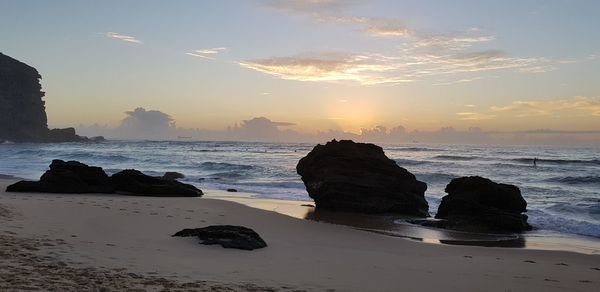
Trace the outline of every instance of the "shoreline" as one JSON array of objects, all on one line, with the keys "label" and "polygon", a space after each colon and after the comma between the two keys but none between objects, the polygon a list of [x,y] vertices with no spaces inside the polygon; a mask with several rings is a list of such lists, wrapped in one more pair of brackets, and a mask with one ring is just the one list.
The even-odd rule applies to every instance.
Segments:
[{"label": "shoreline", "polygon": [[[210,198],[168,198],[129,196],[110,194],[66,194],[4,193],[6,185],[15,180],[0,180],[0,205],[12,214],[11,218],[1,217],[0,231],[2,243],[13,242],[9,247],[20,251],[14,254],[3,249],[2,255],[8,259],[0,264],[4,270],[9,263],[16,263],[18,254],[28,252],[39,257],[46,256],[51,266],[62,266],[68,271],[92,269],[91,274],[102,274],[106,283],[118,282],[132,287],[146,281],[150,287],[183,287],[187,282],[196,285],[215,285],[235,291],[363,291],[433,290],[478,291],[534,290],[561,291],[567,290],[594,291],[600,274],[600,256],[572,252],[431,244],[363,231],[346,226],[299,219],[273,212],[249,207],[240,203]],[[267,248],[248,252],[201,245],[193,238],[174,238],[169,235],[184,228],[199,227],[215,224],[242,225],[256,230],[268,244]],[[14,274],[23,282],[44,272],[45,268],[34,261],[20,270],[26,274]],[[70,287],[71,276],[66,273],[54,276],[62,279],[57,287]],[[40,242],[27,252],[19,242]],[[126,279],[112,279],[116,270],[122,275],[136,275]]]},{"label": "shoreline", "polygon": [[600,239],[596,238],[571,234],[541,234],[535,231],[531,231],[520,234],[486,234],[448,230],[421,226],[404,222],[405,217],[389,215],[369,215],[349,213],[320,211],[315,213],[315,208],[306,205],[314,205],[313,201],[303,201],[255,198],[253,193],[241,192],[227,192],[223,190],[207,189],[204,197],[235,202],[254,208],[275,212],[295,218],[353,227],[355,229],[377,233],[389,236],[405,238],[410,240],[432,244],[512,248],[539,250],[567,251],[593,255],[600,255]]}]

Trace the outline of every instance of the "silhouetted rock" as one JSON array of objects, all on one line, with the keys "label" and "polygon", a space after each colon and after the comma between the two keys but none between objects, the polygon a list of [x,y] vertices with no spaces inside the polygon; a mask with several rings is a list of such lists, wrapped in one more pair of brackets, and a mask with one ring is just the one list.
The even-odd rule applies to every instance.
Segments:
[{"label": "silhouetted rock", "polygon": [[187,237],[196,236],[201,240],[201,244],[209,245],[218,244],[225,248],[233,248],[245,250],[252,250],[266,247],[267,245],[265,241],[254,230],[242,226],[222,225],[207,226],[209,227],[190,229],[184,229],[171,236],[178,237]]},{"label": "silhouetted rock", "polygon": [[6,192],[36,192],[59,193],[111,193],[115,191],[110,184],[108,177],[102,168],[88,165],[75,161],[70,161],[66,162],[61,160],[53,160],[50,166],[50,170],[46,171],[37,182],[33,181],[20,181],[7,187]]},{"label": "silhouetted rock", "polygon": [[10,57],[0,53],[0,139],[15,141],[40,141],[44,139],[48,130],[47,127],[47,117],[45,111],[45,102],[41,100],[45,93],[41,91],[41,85],[39,81],[41,77],[36,69]]},{"label": "silhouetted rock", "polygon": [[447,220],[442,223],[445,228],[472,231],[504,231],[517,232],[532,229],[527,222],[527,216],[521,213],[526,211],[527,204],[521,194],[519,188],[513,185],[495,183],[489,179],[477,176],[455,178],[447,185],[445,191],[449,194],[443,197],[435,218]]},{"label": "silhouetted rock", "polygon": [[176,180],[170,180],[146,175],[139,171],[133,169],[129,169],[113,174],[110,178],[110,182],[117,192],[135,195],[174,197],[198,197],[203,195],[202,191],[192,185],[182,183]]},{"label": "silhouetted rock", "polygon": [[231,188],[230,188],[225,191],[229,192],[237,192],[237,189]]},{"label": "silhouetted rock", "polygon": [[165,173],[162,177],[162,179],[171,180],[173,180],[182,179],[186,177],[182,174],[178,172],[165,172]]},{"label": "silhouetted rock", "polygon": [[392,160],[385,156],[382,148],[373,144],[358,143],[348,140],[338,141],[334,140],[323,145],[318,145],[305,157],[300,160],[296,168],[297,172],[301,176],[310,197],[314,199],[317,209],[321,208],[333,210],[369,213],[399,213],[420,216],[428,216],[428,205],[424,197],[424,193],[427,187],[425,183],[418,181],[413,174],[398,165]]},{"label": "silhouetted rock", "polygon": [[16,142],[85,142],[96,141],[75,134],[75,130],[71,128],[49,130],[47,126],[47,116],[45,110],[45,103],[42,99],[45,94],[41,89],[41,85],[39,81],[41,76],[36,69],[28,65],[10,57],[0,53],[0,141],[5,140]]}]

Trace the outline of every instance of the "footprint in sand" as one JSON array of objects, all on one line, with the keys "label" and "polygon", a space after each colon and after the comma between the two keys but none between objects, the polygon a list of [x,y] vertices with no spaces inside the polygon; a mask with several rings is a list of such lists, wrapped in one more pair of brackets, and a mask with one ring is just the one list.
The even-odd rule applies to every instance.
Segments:
[{"label": "footprint in sand", "polygon": [[186,217],[183,219],[188,219],[189,220],[193,218],[189,217]]},{"label": "footprint in sand", "polygon": [[535,261],[531,260],[525,260],[522,262],[529,263],[537,263]]},{"label": "footprint in sand", "polygon": [[157,215],[159,214],[155,212],[151,212],[150,215]]},{"label": "footprint in sand", "polygon": [[173,216],[171,215],[167,215],[168,218],[173,218]]},{"label": "footprint in sand", "polygon": [[121,211],[127,211],[127,209],[123,208],[118,209]]},{"label": "footprint in sand", "polygon": [[592,281],[588,280],[580,280],[577,282],[584,283],[592,283]]},{"label": "footprint in sand", "polygon": [[564,266],[568,266],[568,264],[564,263],[560,262],[562,263],[557,263],[554,265]]},{"label": "footprint in sand", "polygon": [[136,210],[137,211],[133,211],[133,213],[140,213],[140,212]]},{"label": "footprint in sand", "polygon": [[552,279],[545,278],[544,281],[549,282],[560,282],[560,281]]},{"label": "footprint in sand", "polygon": [[589,269],[600,271],[600,268],[594,267],[593,267]]},{"label": "footprint in sand", "polygon": [[472,258],[472,256],[468,255],[466,255],[462,257],[466,258]]},{"label": "footprint in sand", "polygon": [[159,208],[166,208],[163,206],[159,206]]},{"label": "footprint in sand", "polygon": [[526,276],[513,276],[513,278],[522,279],[532,279],[530,277]]},{"label": "footprint in sand", "polygon": [[112,247],[117,246],[114,244],[108,243],[104,244],[107,246],[111,246]]},{"label": "footprint in sand", "polygon": [[112,209],[108,206],[105,206],[102,208],[107,209]]},{"label": "footprint in sand", "polygon": [[188,212],[194,212],[194,210],[185,210]]}]

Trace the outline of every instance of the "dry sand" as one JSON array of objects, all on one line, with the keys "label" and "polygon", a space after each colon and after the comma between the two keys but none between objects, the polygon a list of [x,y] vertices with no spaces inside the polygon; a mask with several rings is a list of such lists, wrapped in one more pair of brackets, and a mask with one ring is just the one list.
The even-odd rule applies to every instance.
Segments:
[{"label": "dry sand", "polygon": [[[109,291],[161,291],[440,291],[597,291],[600,286],[600,256],[568,252],[427,244],[358,230],[349,227],[298,219],[268,211],[251,208],[234,202],[203,198],[159,198],[96,194],[85,195],[12,193],[0,192],[0,290]],[[255,229],[270,245],[266,248],[251,252],[198,244],[195,238],[175,238],[169,236],[182,228],[201,227],[215,224],[241,225]],[[14,180],[0,180],[1,191]]]}]

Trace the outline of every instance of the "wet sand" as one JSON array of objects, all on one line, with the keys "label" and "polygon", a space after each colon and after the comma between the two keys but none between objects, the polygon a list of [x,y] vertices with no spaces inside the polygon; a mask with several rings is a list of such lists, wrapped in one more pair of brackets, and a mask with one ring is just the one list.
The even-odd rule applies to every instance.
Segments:
[{"label": "wet sand", "polygon": [[[0,192],[0,278],[0,290],[53,289],[64,291],[104,291],[133,289],[183,291],[187,289],[194,291],[378,291],[420,290],[425,291],[595,291],[600,283],[600,256],[561,251],[430,244],[360,230],[347,226],[300,219],[223,200],[204,198],[168,198],[134,197],[104,194],[45,194]],[[174,238],[169,236],[182,228],[201,227],[216,224],[242,225],[255,229],[269,245],[266,249],[245,251],[200,245],[195,238]],[[0,190],[15,180],[0,180]],[[209,196],[220,192],[206,190]]]}]

